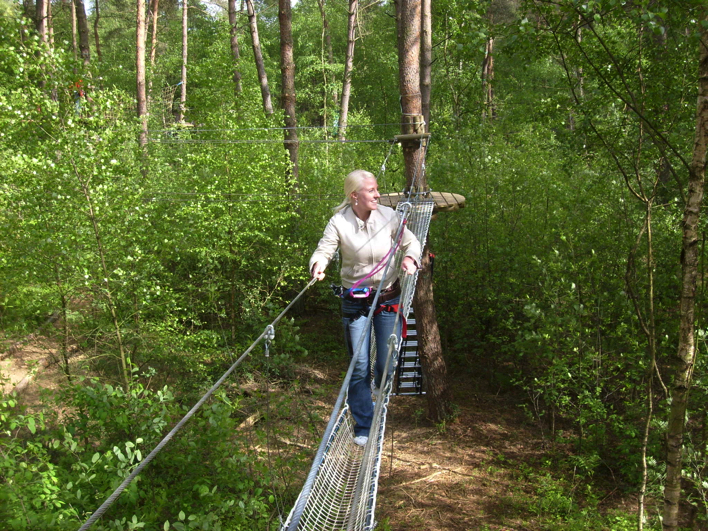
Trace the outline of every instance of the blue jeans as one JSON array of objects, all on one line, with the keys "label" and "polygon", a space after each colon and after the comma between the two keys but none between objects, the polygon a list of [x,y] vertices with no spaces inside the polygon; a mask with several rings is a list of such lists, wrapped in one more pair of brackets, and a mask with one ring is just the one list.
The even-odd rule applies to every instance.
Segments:
[{"label": "blue jeans", "polygon": [[[352,415],[355,421],[354,431],[356,436],[364,435],[368,437],[373,415],[373,406],[370,382],[370,350],[371,328],[366,326],[370,306],[365,299],[355,300],[343,299],[342,307],[345,342],[350,356],[355,356],[356,359],[348,391],[348,401]],[[377,387],[381,386],[388,350],[388,340],[393,331],[396,318],[396,312],[382,311],[373,318],[374,329],[377,351],[374,375],[374,380]],[[399,297],[386,301],[385,305],[394,305],[399,303]],[[357,353],[352,352],[359,343],[362,333],[364,337],[361,347]],[[400,338],[402,321],[399,317],[397,334]],[[393,362],[389,367],[388,377],[391,377],[393,370]]]}]

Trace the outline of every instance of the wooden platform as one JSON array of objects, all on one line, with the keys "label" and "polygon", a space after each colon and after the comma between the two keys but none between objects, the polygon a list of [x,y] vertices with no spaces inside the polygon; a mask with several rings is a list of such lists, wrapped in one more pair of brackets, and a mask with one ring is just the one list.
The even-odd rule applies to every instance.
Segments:
[{"label": "wooden platform", "polygon": [[[446,192],[440,192],[434,191],[422,197],[431,198],[435,201],[434,213],[441,212],[451,212],[465,207],[466,200],[464,196],[457,194]],[[395,209],[399,201],[406,200],[406,196],[401,193],[390,193],[386,194],[382,194],[379,200],[380,205],[381,204]]]}]

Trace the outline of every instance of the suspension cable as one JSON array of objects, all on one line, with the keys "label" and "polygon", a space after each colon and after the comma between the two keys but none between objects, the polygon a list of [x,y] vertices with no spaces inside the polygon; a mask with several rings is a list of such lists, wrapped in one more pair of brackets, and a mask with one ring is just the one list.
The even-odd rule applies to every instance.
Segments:
[{"label": "suspension cable", "polygon": [[172,438],[222,384],[241,362],[247,357],[260,341],[267,337],[275,326],[295,303],[315,282],[317,278],[313,278],[288,305],[266,328],[261,334],[236,361],[177,424],[119,486],[81,527],[78,531],[84,531],[89,529],[106,511],[115,501],[123,491],[166,445]]}]

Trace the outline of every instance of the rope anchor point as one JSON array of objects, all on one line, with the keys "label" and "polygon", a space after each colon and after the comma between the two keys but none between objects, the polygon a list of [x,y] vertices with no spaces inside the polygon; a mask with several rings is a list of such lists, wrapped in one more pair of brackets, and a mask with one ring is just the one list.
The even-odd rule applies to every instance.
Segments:
[{"label": "rope anchor point", "polygon": [[265,357],[269,357],[269,349],[271,341],[275,339],[275,330],[272,324],[269,324],[266,328],[264,332],[265,344],[264,343],[265,349]]}]

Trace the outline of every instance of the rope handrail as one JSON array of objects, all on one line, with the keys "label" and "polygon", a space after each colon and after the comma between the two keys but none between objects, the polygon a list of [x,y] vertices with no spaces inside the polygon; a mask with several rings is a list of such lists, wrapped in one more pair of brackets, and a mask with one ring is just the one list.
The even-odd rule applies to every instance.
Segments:
[{"label": "rope handrail", "polygon": [[172,438],[222,384],[235,369],[251,352],[262,339],[270,337],[275,326],[304,293],[316,282],[314,277],[272,322],[268,325],[261,334],[242,354],[221,377],[202,397],[190,410],[130,474],[79,529],[79,531],[88,530],[107,510],[127,487],[166,445]]}]

